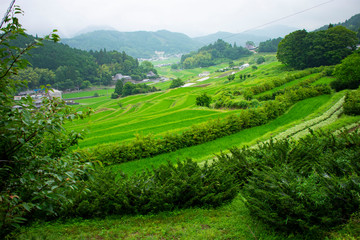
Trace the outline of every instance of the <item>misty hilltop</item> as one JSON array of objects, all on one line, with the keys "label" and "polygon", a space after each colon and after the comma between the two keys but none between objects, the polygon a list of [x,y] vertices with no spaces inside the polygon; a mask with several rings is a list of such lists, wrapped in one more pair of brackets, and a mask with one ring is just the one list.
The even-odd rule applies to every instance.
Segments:
[{"label": "misty hilltop", "polygon": [[[98,30],[81,34],[72,38],[62,39],[62,43],[69,45],[71,47],[87,51],[91,50],[98,51],[101,49],[105,49],[109,51],[114,50],[121,52],[124,51],[129,55],[136,58],[150,58],[154,56],[156,51],[166,52],[164,54],[182,54],[194,51],[205,45],[212,43],[220,39],[232,44],[235,43],[239,46],[245,46],[246,41],[251,41],[258,45],[262,42],[272,39],[283,37],[292,32],[298,30],[297,28],[280,25],[274,25],[258,29],[252,29],[241,33],[219,32],[203,36],[191,38],[185,34],[163,30],[154,32],[147,31],[122,32],[114,30]],[[360,27],[360,14],[357,14],[344,22],[332,25],[342,25],[353,31],[357,32]],[[326,25],[316,30],[327,29],[329,25]]]},{"label": "misty hilltop", "polygon": [[97,50],[104,49],[109,50],[124,51],[131,56],[139,58],[145,58],[152,57],[155,53],[155,51],[163,51],[168,54],[177,54],[189,52],[197,49],[203,45],[203,44],[181,33],[177,33],[164,30],[154,32],[146,31],[124,32],[104,30],[100,30],[79,35],[72,38],[62,40],[63,43],[68,45],[71,47],[86,50]]},{"label": "misty hilltop", "polygon": [[131,56],[139,58],[148,58],[154,56],[156,51],[162,51],[168,54],[176,54],[187,53],[196,50],[201,47],[220,39],[230,43],[235,43],[240,46],[245,46],[246,41],[252,41],[258,44],[271,38],[282,37],[291,32],[298,29],[284,26],[273,26],[265,28],[249,31],[245,33],[238,33],[220,32],[204,36],[192,38],[182,33],[171,32],[166,30],[162,30],[154,32],[146,31],[124,32],[109,30],[98,30],[81,34],[72,38],[63,39],[62,42],[70,46],[71,47],[89,51],[90,50],[97,50],[104,49],[109,50],[124,51]]}]

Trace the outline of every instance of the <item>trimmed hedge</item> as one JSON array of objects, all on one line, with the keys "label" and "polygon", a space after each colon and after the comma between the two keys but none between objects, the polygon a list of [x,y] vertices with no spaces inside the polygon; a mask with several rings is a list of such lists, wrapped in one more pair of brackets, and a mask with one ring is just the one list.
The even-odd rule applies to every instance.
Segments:
[{"label": "trimmed hedge", "polygon": [[84,183],[91,190],[89,193],[80,195],[73,200],[73,204],[69,205],[64,212],[65,216],[92,218],[110,215],[139,214],[155,213],[161,211],[171,211],[176,209],[196,207],[217,207],[233,199],[237,194],[238,190],[236,185],[234,176],[230,175],[224,175],[222,169],[215,165],[210,165],[206,164],[201,167],[190,159],[183,162],[178,162],[177,165],[169,163],[151,171],[145,171],[140,174],[131,176],[122,175],[116,180],[116,174],[108,169],[98,169],[93,178]]},{"label": "trimmed hedge", "polygon": [[358,131],[337,136],[326,133],[314,133],[296,142],[288,139],[279,141],[272,141],[261,144],[256,148],[231,149],[231,154],[220,154],[211,165],[207,164],[201,167],[190,159],[176,165],[169,163],[151,171],[144,171],[140,174],[130,176],[122,175],[116,180],[116,174],[109,169],[99,168],[91,179],[87,180],[84,185],[92,191],[76,196],[64,210],[63,216],[91,218],[110,215],[143,214],[195,207],[216,207],[230,201],[240,192],[247,207],[252,215],[274,228],[288,234],[300,234],[310,239],[322,239],[325,233],[348,221],[353,214],[360,210],[360,164],[359,160],[360,150],[360,135]]}]

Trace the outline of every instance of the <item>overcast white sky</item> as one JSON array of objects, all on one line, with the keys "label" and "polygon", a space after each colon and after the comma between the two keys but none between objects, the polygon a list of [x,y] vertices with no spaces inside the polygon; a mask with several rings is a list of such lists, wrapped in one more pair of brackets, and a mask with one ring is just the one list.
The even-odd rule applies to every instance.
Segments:
[{"label": "overcast white sky", "polygon": [[[238,33],[270,23],[269,25],[285,25],[309,30],[313,30],[326,24],[342,22],[360,12],[360,0],[236,0],[104,0],[16,0],[16,5],[20,5],[25,14],[21,21],[29,34],[47,34],[53,29],[58,29],[61,37],[70,37],[90,26],[108,26],[120,31],[136,31],[141,30],[150,31],[165,30],[184,33],[192,37],[223,31]],[[12,0],[0,0],[0,14],[1,20]]]}]

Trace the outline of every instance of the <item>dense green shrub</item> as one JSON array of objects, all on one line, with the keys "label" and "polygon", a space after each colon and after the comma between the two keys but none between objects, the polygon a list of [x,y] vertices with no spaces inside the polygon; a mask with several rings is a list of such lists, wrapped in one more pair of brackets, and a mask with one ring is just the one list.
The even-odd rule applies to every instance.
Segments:
[{"label": "dense green shrub", "polygon": [[144,171],[139,174],[131,176],[121,175],[116,181],[116,175],[111,170],[101,169],[86,184],[92,190],[89,193],[80,195],[74,200],[74,204],[68,206],[66,213],[72,216],[90,217],[103,216],[114,214],[141,214],[152,213],[160,211],[171,211],[175,209],[195,207],[197,206],[210,207],[217,207],[233,199],[237,193],[237,189],[233,175],[224,175],[221,168],[216,165],[210,165],[206,164],[201,167],[196,163],[190,160],[184,162],[179,162],[175,165],[169,163],[151,171]]},{"label": "dense green shrub", "polygon": [[360,85],[360,67],[359,69],[360,61],[360,53],[356,52],[344,59],[341,64],[337,65],[334,72],[334,76],[337,77],[335,81],[331,82],[331,87],[338,91],[345,89],[355,89],[359,87]]},{"label": "dense green shrub", "polygon": [[120,96],[116,93],[112,93],[111,95],[111,99],[116,99]]},{"label": "dense green shrub", "polygon": [[175,88],[183,86],[185,83],[184,81],[183,81],[179,78],[172,80],[171,84],[169,88]]},{"label": "dense green shrub", "polygon": [[257,58],[256,62],[257,64],[261,64],[265,62],[265,58],[262,56],[261,56]]},{"label": "dense green shrub", "polygon": [[244,148],[231,150],[231,155],[221,155],[216,162],[223,167],[225,174],[232,174],[243,187],[241,193],[248,208],[253,215],[272,226],[282,231],[296,233],[318,233],[346,222],[354,212],[358,211],[360,206],[360,164],[359,160],[360,150],[360,136],[358,131],[350,134],[344,133],[340,136],[322,133],[312,134],[297,142],[290,140],[273,141],[260,145],[255,149]]},{"label": "dense green shrub", "polygon": [[196,98],[196,105],[200,106],[204,106],[209,107],[212,100],[211,96],[209,96],[205,93],[202,94]]},{"label": "dense green shrub", "polygon": [[358,90],[350,92],[347,93],[345,99],[344,106],[343,104],[344,109],[344,113],[350,115],[360,115],[360,89],[358,89]]}]

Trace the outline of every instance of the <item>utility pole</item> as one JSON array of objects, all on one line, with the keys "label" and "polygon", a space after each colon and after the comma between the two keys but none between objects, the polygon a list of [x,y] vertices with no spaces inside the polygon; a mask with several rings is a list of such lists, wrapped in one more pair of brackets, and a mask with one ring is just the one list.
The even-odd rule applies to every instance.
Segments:
[{"label": "utility pole", "polygon": [[15,0],[12,0],[12,1],[9,7],[2,20],[0,26],[1,29],[2,27],[2,26],[10,12],[15,2]]}]

